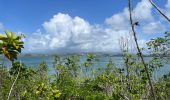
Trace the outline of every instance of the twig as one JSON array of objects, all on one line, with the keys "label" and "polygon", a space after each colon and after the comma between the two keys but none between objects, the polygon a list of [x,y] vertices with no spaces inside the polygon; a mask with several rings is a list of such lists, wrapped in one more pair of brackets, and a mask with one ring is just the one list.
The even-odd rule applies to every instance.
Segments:
[{"label": "twig", "polygon": [[20,60],[20,65],[17,76],[16,77],[10,89],[7,100],[11,99],[10,98],[11,93],[14,86],[18,78],[20,73],[21,62]]},{"label": "twig", "polygon": [[129,14],[131,27],[133,34],[135,42],[138,52],[139,56],[141,59],[142,63],[144,66],[145,71],[147,75],[148,81],[149,79],[149,83],[151,90],[152,95],[154,99],[155,100],[155,98],[156,100],[155,95],[153,87],[149,73],[148,69],[146,65],[141,51],[138,43],[136,34],[137,34],[135,30],[135,24],[133,23],[132,14],[131,0],[128,0]]},{"label": "twig", "polygon": [[121,97],[126,100],[130,100],[128,97],[122,94],[120,94]]},{"label": "twig", "polygon": [[128,65],[129,61],[128,55],[127,55],[129,50],[128,45],[129,44],[128,39],[121,37],[119,40],[119,42],[120,48],[123,54],[123,57],[125,64],[127,72],[127,76],[128,82],[127,81],[128,89],[129,93],[131,90],[130,82],[129,71],[129,63]]},{"label": "twig", "polygon": [[126,96],[123,97],[127,100],[128,100],[130,99]]},{"label": "twig", "polygon": [[170,22],[170,20],[160,9],[152,0],[149,0],[149,1],[154,8],[163,16],[166,20]]}]

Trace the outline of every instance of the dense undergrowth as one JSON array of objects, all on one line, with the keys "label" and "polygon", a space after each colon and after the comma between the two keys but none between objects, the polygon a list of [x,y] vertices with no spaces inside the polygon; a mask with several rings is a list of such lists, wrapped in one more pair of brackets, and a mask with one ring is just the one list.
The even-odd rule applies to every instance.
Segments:
[{"label": "dense undergrowth", "polygon": [[[112,59],[104,66],[102,66],[103,70],[94,68],[94,62],[98,59],[94,54],[88,53],[85,61],[81,61],[80,56],[76,55],[71,56],[64,58],[57,56],[55,57],[55,61],[54,65],[55,73],[51,75],[48,74],[48,65],[43,61],[39,66],[34,69],[20,62],[12,61],[12,67],[8,70],[7,66],[1,65],[0,68],[0,100],[6,100],[8,97],[12,100],[131,100],[148,99],[152,99],[151,91],[149,86],[147,77],[145,72],[144,67],[138,55],[130,54],[126,49],[122,49],[124,56],[123,55],[124,65],[122,66],[116,66]],[[169,39],[170,33],[166,32],[164,37],[154,39],[147,43],[150,54],[153,58],[149,61],[147,61],[147,66],[149,70],[149,73],[152,77],[154,71],[164,66],[165,64],[169,66],[169,53],[170,55],[169,46]],[[152,82],[154,89],[155,95],[158,100],[168,100],[170,97],[170,73],[160,78],[155,82],[152,78]],[[14,84],[9,97],[9,92],[11,87],[15,80],[17,76],[16,84]]]},{"label": "dense undergrowth", "polygon": [[[16,100],[22,99],[23,100],[34,100],[41,99],[48,100],[59,99],[64,100],[68,99],[77,100],[98,100],[109,99],[113,100],[128,99],[128,98],[133,100],[140,99],[150,99],[150,90],[146,76],[142,66],[139,60],[136,60],[135,56],[129,55],[129,60],[128,65],[129,63],[128,77],[126,67],[122,68],[116,67],[112,61],[111,61],[106,65],[106,69],[103,71],[97,70],[90,70],[92,66],[94,58],[87,58],[86,62],[80,63],[79,56],[71,56],[66,59],[62,60],[57,57],[55,65],[56,73],[52,75],[48,76],[48,67],[46,63],[41,63],[37,69],[32,69],[25,65],[18,62],[13,62],[13,67],[9,70],[3,66],[1,66],[0,71],[0,90],[1,90],[0,94],[0,98],[6,100],[11,85],[18,73],[18,71],[20,72],[19,77],[12,91],[10,98]],[[166,99],[170,98],[170,73],[161,78],[157,81],[153,83],[157,98],[162,99]],[[153,70],[152,66],[150,66],[150,73],[152,74]],[[152,61],[148,64],[154,65],[155,62]],[[87,70],[82,71],[82,68],[84,68]],[[91,75],[91,77],[88,76],[87,73]],[[92,54],[87,54],[90,55]]]}]

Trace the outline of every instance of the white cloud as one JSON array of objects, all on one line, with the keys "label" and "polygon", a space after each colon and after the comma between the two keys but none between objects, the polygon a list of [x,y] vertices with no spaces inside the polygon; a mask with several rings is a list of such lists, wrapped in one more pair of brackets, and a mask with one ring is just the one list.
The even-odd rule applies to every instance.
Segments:
[{"label": "white cloud", "polygon": [[149,2],[149,0],[143,0],[137,4],[133,12],[134,12],[134,16],[136,17],[133,17],[137,20],[142,21],[150,21],[154,19],[152,13],[152,6]]},{"label": "white cloud", "polygon": [[151,34],[158,33],[162,33],[166,31],[166,29],[164,25],[159,21],[157,22],[151,22],[148,24],[142,27],[142,31],[145,33]]},{"label": "white cloud", "polygon": [[[67,14],[58,13],[60,14],[58,14],[53,16],[53,18],[49,21],[44,23],[43,26],[44,28],[47,32],[52,38],[50,46],[50,48],[59,47],[63,47],[67,46],[68,43],[68,41],[69,43],[71,39],[75,40],[74,39],[78,40],[77,42],[83,42],[85,38],[86,41],[89,37],[90,39],[89,35],[91,34],[91,27],[92,27],[88,22],[83,19],[79,17],[72,18],[72,17]],[[75,42],[77,41],[73,41]]]},{"label": "white cloud", "polygon": [[112,26],[113,29],[118,30],[127,29],[129,25],[128,16],[128,10],[126,7],[123,11],[123,12],[116,14],[115,14],[111,17],[110,18],[106,18],[105,23]]},{"label": "white cloud", "polygon": [[46,51],[47,48],[50,52],[50,50],[54,52],[56,51],[63,52],[78,52],[76,51],[83,52],[103,52],[101,51],[112,52],[110,51],[117,52],[119,49],[118,40],[120,36],[128,34],[130,32],[127,30],[114,30],[110,28],[105,28],[99,25],[90,25],[89,22],[88,22],[83,19],[79,17],[72,17],[67,14],[58,13],[58,14],[53,16],[50,20],[45,22],[43,26],[46,32],[45,34],[41,33],[41,31],[38,31],[30,35],[26,38],[25,50],[28,52],[34,51],[37,52],[41,52]]},{"label": "white cloud", "polygon": [[[153,15],[152,14],[152,7],[150,3],[149,4],[148,0],[143,0],[137,4],[133,11],[133,17],[134,21],[146,22],[153,21],[154,19]],[[119,30],[124,29],[128,29],[129,27],[129,15],[128,8],[126,8],[123,10],[124,11],[113,15],[112,17],[108,18],[106,18],[105,23],[112,26],[112,28]]]},{"label": "white cloud", "polygon": [[[25,43],[25,52],[44,52],[48,53],[59,52],[118,52],[120,51],[119,40],[122,36],[130,40],[131,40],[131,46],[132,50],[134,48],[134,44],[132,43],[133,39],[131,36],[132,35],[130,31],[129,25],[128,8],[123,8],[125,9],[121,12],[115,14],[109,18],[106,18],[105,23],[108,26],[98,25],[93,25],[91,24],[87,21],[77,16],[75,17],[71,17],[71,16],[67,14],[59,13],[53,16],[49,21],[45,21],[42,26],[45,31],[46,32],[42,32],[41,29],[30,35],[27,35],[27,38],[23,41],[27,41]],[[165,30],[165,28],[161,22],[157,21],[156,22],[152,13],[152,7],[148,1],[149,0],[143,0],[137,4],[133,11],[134,16],[134,20],[142,22],[142,24],[139,28],[145,33],[152,33],[161,32]],[[141,47],[145,46],[146,39],[141,39],[140,38],[139,43]]]}]

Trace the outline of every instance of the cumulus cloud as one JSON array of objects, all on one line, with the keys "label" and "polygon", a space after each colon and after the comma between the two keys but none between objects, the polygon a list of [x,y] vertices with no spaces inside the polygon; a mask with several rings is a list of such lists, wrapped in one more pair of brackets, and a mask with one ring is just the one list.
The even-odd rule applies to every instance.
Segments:
[{"label": "cumulus cloud", "polygon": [[[27,41],[25,43],[25,52],[44,52],[49,53],[80,52],[120,52],[120,48],[119,41],[121,37],[124,37],[131,41],[131,48],[134,48],[133,40],[129,25],[129,19],[128,8],[123,8],[125,9],[121,12],[117,13],[110,17],[106,18],[104,22],[105,22],[106,26],[104,25],[95,25],[91,24],[86,20],[77,16],[73,17],[67,14],[59,13],[55,15],[49,20],[44,22],[42,25],[45,32],[42,32],[42,30],[38,30],[30,35],[27,35],[27,38],[23,41]],[[143,23],[140,27],[143,33],[141,34],[150,33],[158,33],[163,31],[166,29],[164,25],[159,21],[155,21],[155,19],[152,13],[152,7],[148,1],[149,0],[143,0],[137,4],[133,11],[135,21],[139,21]],[[141,39],[140,38],[139,43],[141,47],[145,47],[145,43],[146,41],[145,39]]]},{"label": "cumulus cloud", "polygon": [[55,14],[51,20],[50,18],[50,21],[44,23],[43,26],[47,33],[51,36],[52,36],[51,45],[50,43],[50,48],[66,47],[71,41],[69,40],[75,40],[73,39],[77,40],[72,43],[75,43],[84,42],[84,40],[89,40],[90,38],[89,36],[91,35],[92,27],[88,22],[83,19],[79,17],[75,17],[73,18],[67,14],[64,14],[60,13],[56,15]]},{"label": "cumulus cloud", "polygon": [[119,50],[118,41],[119,37],[123,35],[124,36],[130,32],[127,30],[114,30],[110,28],[105,28],[99,25],[92,25],[88,22],[85,20],[79,17],[72,17],[67,14],[58,13],[58,14],[53,16],[49,21],[44,22],[43,27],[46,31],[44,35],[41,31],[38,31],[27,37],[25,41],[28,41],[25,45],[27,52],[31,52],[32,51],[36,52],[46,51],[46,49],[47,49],[52,52],[100,52],[111,52],[111,51],[115,52]]},{"label": "cumulus cloud", "polygon": [[[137,4],[133,11],[133,17],[134,21],[146,22],[153,21],[154,19],[153,15],[152,14],[152,6],[149,2],[148,0],[143,0]],[[115,14],[111,17],[110,18],[106,18],[105,23],[112,26],[113,29],[122,30],[120,29],[125,29],[129,28],[129,15],[128,8],[125,8],[122,12]]]},{"label": "cumulus cloud", "polygon": [[164,25],[159,21],[157,22],[151,22],[148,24],[142,27],[142,31],[145,33],[151,34],[156,33],[162,33],[166,31],[166,29]]},{"label": "cumulus cloud", "polygon": [[154,19],[153,15],[152,14],[152,6],[149,2],[149,0],[143,0],[137,4],[133,12],[135,17],[134,18],[139,21],[150,21]]},{"label": "cumulus cloud", "polygon": [[129,23],[128,18],[129,20],[128,15],[128,10],[126,7],[123,11],[123,12],[116,14],[115,14],[109,18],[106,18],[105,23],[111,26],[112,26],[112,28],[116,30],[120,30],[127,29],[129,27]]}]

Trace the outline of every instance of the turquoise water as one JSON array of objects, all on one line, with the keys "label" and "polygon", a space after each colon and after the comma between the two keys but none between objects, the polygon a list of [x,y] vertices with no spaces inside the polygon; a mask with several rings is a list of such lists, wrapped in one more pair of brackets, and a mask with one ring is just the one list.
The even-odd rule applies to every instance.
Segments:
[{"label": "turquoise water", "polygon": [[[49,73],[52,74],[54,73],[54,66],[53,68],[54,64],[53,66],[54,60],[54,56],[44,56],[38,57],[38,56],[36,57],[20,57],[19,56],[18,61],[20,61],[24,63],[28,66],[33,68],[37,68],[40,63],[44,61],[45,62],[46,62],[49,67]],[[122,57],[114,57],[116,56],[112,57],[103,56],[101,57],[97,57],[100,59],[97,61],[93,62],[95,66],[94,68],[96,69],[97,68],[104,69],[105,67],[108,63],[109,59],[113,59],[112,60],[115,64],[117,66],[121,68],[123,65],[124,67],[124,62]],[[153,79],[155,80],[164,75],[169,73],[170,71],[170,64],[167,64],[163,67],[159,68],[155,71],[153,75]],[[4,62],[3,63],[9,67],[11,66],[11,63],[6,59],[2,61]],[[145,57],[145,60],[148,61],[152,58],[150,57]],[[86,58],[82,56],[80,59],[83,61],[85,61]],[[66,55],[65,57],[67,57]]]}]

